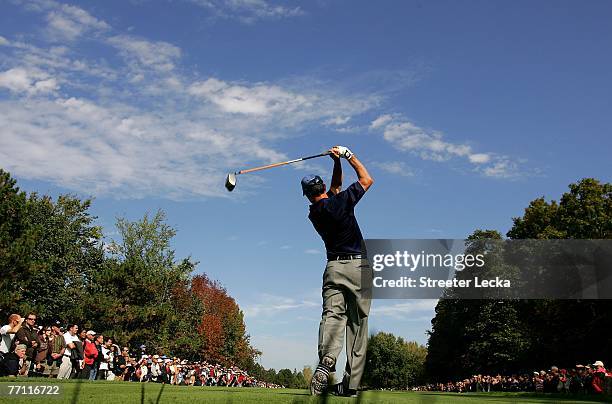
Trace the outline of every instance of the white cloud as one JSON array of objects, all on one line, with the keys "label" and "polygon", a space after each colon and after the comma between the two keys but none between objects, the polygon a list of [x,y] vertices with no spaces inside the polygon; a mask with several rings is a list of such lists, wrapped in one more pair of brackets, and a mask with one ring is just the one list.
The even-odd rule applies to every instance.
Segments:
[{"label": "white cloud", "polygon": [[87,32],[105,31],[111,29],[107,23],[92,16],[86,11],[78,7],[70,5],[50,2],[47,4],[51,9],[46,16],[47,24],[47,32],[50,39],[59,40],[64,40],[73,41]]},{"label": "white cloud", "polygon": [[[72,25],[63,27],[65,36],[92,34],[86,48],[69,41],[47,47],[1,37],[4,71],[0,73],[0,87],[11,92],[11,96],[0,100],[0,158],[4,167],[25,178],[45,180],[73,191],[128,197],[159,196],[176,199],[192,197],[228,197],[221,180],[227,172],[238,167],[285,160],[287,156],[274,148],[275,140],[301,136],[305,129],[332,123],[340,125],[380,105],[380,96],[347,91],[317,79],[303,77],[271,82],[228,81],[218,77],[206,77],[195,82],[198,72],[182,64],[180,48],[165,41],[154,41],[114,32],[107,24],[77,7],[61,5],[53,1],[37,0],[23,3],[25,8],[49,15],[65,17]],[[447,142],[439,135],[415,127],[411,130],[424,138],[418,152],[431,158],[448,155],[483,160],[467,146]],[[382,115],[369,126],[383,132],[396,147],[409,144],[411,133],[394,133],[406,129],[406,122],[396,122],[398,116]],[[479,165],[479,171],[485,175],[503,177],[512,164],[508,162],[494,166]],[[254,176],[251,181],[240,186],[243,196],[255,189],[263,179]],[[396,172],[406,172],[406,166],[394,164],[382,168]],[[300,168],[317,170],[318,165],[305,165]],[[105,51],[105,59],[97,58],[98,50]],[[339,126],[336,130],[354,130]]]},{"label": "white cloud", "polygon": [[10,44],[10,43],[7,39],[2,36],[0,36],[0,46],[6,46]]},{"label": "white cloud", "polygon": [[422,158],[437,161],[444,161],[454,156],[465,157],[471,153],[471,147],[466,145],[455,144],[444,141],[441,133],[433,131],[429,131],[415,125],[407,120],[395,123],[387,123],[383,132],[384,139],[388,141],[400,151],[410,151],[418,153]]},{"label": "white cloud", "polygon": [[331,126],[333,125],[338,126],[346,124],[351,118],[350,116],[346,116],[344,117],[340,116],[337,116],[324,121],[325,126],[326,125]]},{"label": "white cloud", "polygon": [[361,113],[373,107],[377,101],[372,97],[364,96],[357,99],[328,91],[324,91],[315,87],[310,82],[310,88],[300,90],[267,83],[236,83],[223,81],[217,78],[211,77],[206,80],[193,83],[187,88],[189,94],[217,107],[222,113],[243,115],[245,119],[249,118],[250,127],[259,123],[273,123],[278,128],[294,127],[309,122],[316,121],[320,123],[328,121],[331,117],[348,116]]},{"label": "white cloud", "polygon": [[[470,145],[450,142],[446,140],[441,132],[420,127],[400,116],[392,116],[388,114],[380,116],[370,124],[370,128],[382,132],[383,138],[399,151],[412,153],[418,155],[421,159],[442,162],[455,158],[462,158],[477,166],[474,171],[479,172],[488,177],[507,178],[514,177],[519,174],[518,164],[507,157],[490,153],[474,152]],[[400,167],[391,165],[385,168],[389,171],[394,170],[400,173]]]},{"label": "white cloud", "polygon": [[68,83],[72,85],[76,85],[78,81],[85,77],[89,78],[94,77],[102,79],[115,80],[118,75],[116,69],[100,64],[96,61],[73,58],[74,54],[70,47],[64,46],[52,46],[48,48],[42,48],[26,43],[17,41],[13,41],[7,45],[13,53],[11,58],[7,58],[7,61],[12,62],[20,67],[38,71],[44,71],[55,76],[64,83]]},{"label": "white cloud", "polygon": [[28,70],[24,68],[13,68],[1,73],[0,74],[0,88],[5,88],[14,93],[25,93],[29,95],[49,93],[56,91],[59,87],[55,78],[50,77],[44,72],[33,70]]},{"label": "white cloud", "polygon": [[502,158],[490,166],[483,169],[482,171],[485,176],[499,178],[515,178],[519,176],[519,171],[517,163],[512,161],[507,158]]},{"label": "white cloud", "polygon": [[381,169],[382,170],[394,175],[397,175],[407,177],[412,177],[415,175],[414,171],[403,162],[399,161],[389,161],[385,162],[376,162],[372,163],[372,165]]},{"label": "white cloud", "polygon": [[489,154],[483,153],[476,153],[468,156],[470,161],[470,162],[480,164],[486,163],[490,161],[491,157]]},{"label": "white cloud", "polygon": [[306,254],[317,255],[322,254],[322,252],[320,250],[316,249],[308,249],[304,251]]},{"label": "white cloud", "polygon": [[[258,139],[230,133],[216,133],[209,130],[206,123],[196,120],[184,121],[182,114],[163,115],[152,112],[146,112],[132,106],[121,104],[101,105],[87,99],[69,98],[15,100],[0,102],[0,127],[4,128],[0,146],[0,159],[5,167],[23,177],[47,180],[70,189],[99,194],[110,193],[119,197],[137,197],[145,195],[163,195],[168,198],[180,198],[186,196],[226,196],[221,192],[223,173],[227,164],[237,164],[237,154],[244,158],[247,150],[263,158],[278,154],[260,144]],[[235,148],[228,148],[226,142],[231,143]]]},{"label": "white cloud", "polygon": [[230,84],[214,78],[211,78],[203,82],[194,83],[189,89],[189,93],[206,99],[214,103],[225,112],[258,115],[267,115],[280,112],[289,113],[296,110],[301,107],[307,107],[311,106],[313,101],[302,95],[293,93],[285,90],[277,86],[260,84],[249,86]]},{"label": "white cloud", "polygon": [[291,7],[284,5],[278,4],[265,0],[191,0],[191,2],[207,9],[214,13],[215,17],[236,19],[245,23],[250,24],[260,20],[291,18],[306,14],[299,6]]},{"label": "white cloud", "polygon": [[370,311],[370,316],[390,317],[404,320],[419,315],[425,316],[430,319],[437,304],[438,300],[434,299],[417,299],[413,300],[407,300],[400,303],[392,303],[382,300],[377,300],[375,305],[373,305]]},{"label": "white cloud", "polygon": [[363,129],[358,126],[347,126],[345,127],[340,127],[334,128],[335,131],[341,133],[356,133],[361,131]]},{"label": "white cloud", "polygon": [[372,129],[377,129],[383,126],[391,121],[393,117],[389,114],[385,114],[380,116],[373,121],[371,122],[370,127]]},{"label": "white cloud", "polygon": [[[326,97],[285,89],[277,85],[250,84],[238,85],[215,79],[207,80],[208,84],[220,83],[220,93],[211,95],[218,102],[197,103],[203,96],[187,94],[174,82],[172,72],[159,72],[155,78],[146,75],[137,83],[130,82],[131,65],[120,65],[106,75],[107,85],[94,87],[85,96],[70,96],[73,87],[80,91],[92,81],[99,82],[95,75],[87,76],[87,70],[72,70],[73,63],[64,56],[71,51],[61,47],[51,48],[46,58],[39,57],[43,52],[39,48],[21,45],[13,48],[15,61],[28,61],[30,68],[16,67],[0,75],[0,86],[8,89],[21,98],[0,101],[0,110],[3,132],[0,142],[0,157],[5,167],[26,178],[46,180],[75,191],[129,197],[157,195],[175,199],[206,196],[228,197],[220,180],[230,170],[251,162],[271,162],[285,160],[287,156],[275,150],[269,143],[280,136],[291,136],[288,126],[298,129],[303,125],[320,122],[339,112],[353,112],[369,108],[366,103],[355,104],[334,93]],[[232,112],[243,110],[251,100],[262,108],[260,115]],[[246,104],[231,109],[231,102],[237,91],[244,91]],[[255,178],[240,188],[246,193],[258,184]],[[61,81],[64,97],[54,93]],[[46,71],[58,72],[62,79],[51,77]],[[303,100],[326,99],[316,105]],[[296,103],[304,106],[296,111]],[[57,160],[56,155],[66,156]]]},{"label": "white cloud", "polygon": [[108,38],[108,43],[119,50],[121,55],[128,61],[136,64],[140,67],[149,68],[157,71],[166,72],[174,70],[176,61],[181,57],[181,49],[169,43],[161,41],[154,42],[125,35],[119,35]]},{"label": "white cloud", "polygon": [[[69,37],[95,32],[86,48],[69,41],[44,48],[22,41],[2,40],[5,71],[0,73],[0,87],[11,92],[13,96],[0,100],[0,125],[3,129],[0,145],[0,158],[4,167],[25,178],[49,181],[72,191],[128,197],[159,196],[176,199],[188,197],[229,197],[220,179],[229,171],[239,166],[285,160],[288,156],[274,149],[273,140],[300,135],[301,130],[308,125],[319,125],[330,118],[350,116],[369,110],[376,102],[366,95],[358,97],[348,96],[316,81],[298,79],[275,83],[228,82],[214,76],[193,83],[196,72],[181,64],[181,49],[170,43],[115,33],[99,20],[71,6],[64,7],[55,1],[37,0],[22,3],[23,8],[54,17],[62,16],[75,24],[55,27]],[[247,194],[263,180],[256,177],[241,186],[242,195]],[[105,50],[105,59],[96,59],[97,49]],[[116,54],[107,55],[109,44]]]},{"label": "white cloud", "polygon": [[261,294],[255,304],[244,304],[242,305],[245,316],[251,318],[261,316],[274,316],[280,313],[307,307],[316,307],[320,306],[320,303],[312,300],[299,300],[287,297],[268,294]]}]

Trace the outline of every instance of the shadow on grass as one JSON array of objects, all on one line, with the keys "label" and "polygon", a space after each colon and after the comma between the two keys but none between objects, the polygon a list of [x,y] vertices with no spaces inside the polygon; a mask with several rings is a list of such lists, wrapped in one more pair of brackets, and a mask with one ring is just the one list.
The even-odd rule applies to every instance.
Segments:
[{"label": "shadow on grass", "polygon": [[[166,385],[165,383],[161,383],[161,386],[158,393],[155,401],[152,400],[154,399],[150,399],[149,402],[151,404],[159,404],[161,400],[163,393],[164,389]],[[141,381],[141,401],[140,399],[141,404],[145,404],[145,384],[148,384],[146,383],[142,383]],[[158,383],[156,383],[152,385],[156,385]]]},{"label": "shadow on grass", "polygon": [[75,379],[77,380],[76,385],[73,391],[72,399],[71,400],[71,404],[77,404],[78,402],[79,397],[82,385],[82,383],[86,381],[85,379]]},{"label": "shadow on grass", "polygon": [[155,403],[158,404],[159,404],[164,390],[166,384],[164,383],[162,383],[160,390],[158,394],[157,399]]}]

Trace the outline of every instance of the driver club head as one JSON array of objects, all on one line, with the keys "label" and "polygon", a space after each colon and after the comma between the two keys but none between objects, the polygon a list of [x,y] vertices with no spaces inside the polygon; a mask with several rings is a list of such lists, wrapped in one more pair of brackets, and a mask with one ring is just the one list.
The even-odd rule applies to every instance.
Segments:
[{"label": "driver club head", "polygon": [[233,173],[229,173],[226,178],[225,185],[226,189],[230,192],[235,188],[236,184],[236,175]]}]

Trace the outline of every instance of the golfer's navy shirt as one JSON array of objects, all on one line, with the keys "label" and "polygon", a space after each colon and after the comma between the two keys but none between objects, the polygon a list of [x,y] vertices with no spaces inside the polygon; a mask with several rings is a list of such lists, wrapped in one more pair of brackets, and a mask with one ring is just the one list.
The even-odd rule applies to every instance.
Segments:
[{"label": "golfer's navy shirt", "polygon": [[361,246],[363,238],[361,232],[354,214],[354,208],[366,191],[359,182],[355,182],[345,190],[335,194],[331,192],[327,193],[328,197],[320,200],[310,206],[310,212],[308,217],[323,240],[326,247],[328,257],[336,255],[355,254],[362,254]]}]

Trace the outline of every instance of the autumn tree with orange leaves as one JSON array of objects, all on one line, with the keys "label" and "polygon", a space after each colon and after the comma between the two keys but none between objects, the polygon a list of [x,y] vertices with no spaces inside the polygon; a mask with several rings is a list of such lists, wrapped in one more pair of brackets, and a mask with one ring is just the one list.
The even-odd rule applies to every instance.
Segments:
[{"label": "autumn tree with orange leaves", "polygon": [[200,323],[197,329],[203,343],[201,351],[202,356],[208,360],[227,365],[236,365],[244,369],[249,369],[253,367],[255,359],[262,353],[251,347],[249,339],[244,322],[244,315],[235,301],[219,283],[210,279],[204,274],[194,276],[191,281],[191,293],[203,307],[203,312]]}]

